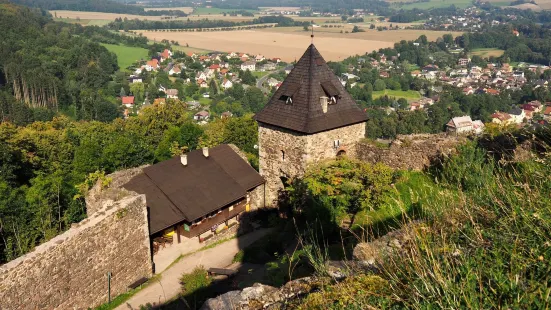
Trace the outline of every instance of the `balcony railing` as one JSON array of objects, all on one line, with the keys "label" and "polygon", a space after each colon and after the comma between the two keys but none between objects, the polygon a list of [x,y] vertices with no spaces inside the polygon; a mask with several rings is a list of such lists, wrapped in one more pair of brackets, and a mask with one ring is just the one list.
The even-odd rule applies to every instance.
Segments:
[{"label": "balcony railing", "polygon": [[245,199],[244,200],[234,205],[232,210],[230,212],[230,207],[225,208],[221,212],[210,218],[205,219],[199,224],[194,226],[190,226],[189,231],[184,230],[184,228],[180,229],[181,233],[184,237],[191,238],[199,235],[207,231],[211,230],[212,227],[221,224],[230,219],[234,217],[240,213],[246,210],[247,203]]}]

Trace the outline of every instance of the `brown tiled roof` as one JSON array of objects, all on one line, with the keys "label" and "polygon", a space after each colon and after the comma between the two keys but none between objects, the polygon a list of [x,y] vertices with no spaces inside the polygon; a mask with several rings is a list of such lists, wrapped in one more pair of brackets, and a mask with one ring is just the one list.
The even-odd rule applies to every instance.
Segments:
[{"label": "brown tiled roof", "polygon": [[154,234],[183,221],[191,222],[211,213],[246,196],[247,192],[264,183],[264,179],[228,145],[221,145],[210,149],[208,158],[203,156],[202,150],[198,150],[187,153],[188,165],[184,167],[181,163],[179,156],[143,169],[143,173],[139,174],[124,185],[125,188],[146,195],[147,205],[150,209],[150,234]]},{"label": "brown tiled roof", "polygon": [[[311,134],[367,121],[367,116],[359,107],[351,96],[346,91],[339,80],[331,70],[314,45],[312,43],[271,99],[264,109],[255,115],[255,119],[259,122],[293,130],[298,132]],[[327,113],[323,113],[319,98],[323,96],[329,97],[337,95],[337,104],[329,104]],[[293,103],[286,103],[286,97],[291,97]]]}]

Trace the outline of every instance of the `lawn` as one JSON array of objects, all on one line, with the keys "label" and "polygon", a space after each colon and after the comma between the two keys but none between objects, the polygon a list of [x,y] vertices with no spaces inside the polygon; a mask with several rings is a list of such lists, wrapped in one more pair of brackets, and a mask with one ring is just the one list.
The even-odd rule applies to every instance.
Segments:
[{"label": "lawn", "polygon": [[110,51],[117,55],[118,64],[121,69],[127,68],[134,63],[139,60],[143,59],[147,59],[148,55],[148,50],[142,48],[134,47],[130,47],[122,45],[107,44],[101,43],[101,45],[105,47]]},{"label": "lawn", "polygon": [[480,49],[475,49],[469,54],[474,55],[476,55],[484,58],[488,58],[492,56],[497,57],[499,57],[503,55],[505,51],[500,49],[486,48],[478,48]]},{"label": "lawn", "polygon": [[396,90],[386,90],[382,91],[374,91],[372,95],[373,99],[377,99],[378,98],[386,95],[390,97],[399,98],[404,98],[408,100],[413,100],[420,99],[421,95],[416,91],[410,90],[406,91]]}]

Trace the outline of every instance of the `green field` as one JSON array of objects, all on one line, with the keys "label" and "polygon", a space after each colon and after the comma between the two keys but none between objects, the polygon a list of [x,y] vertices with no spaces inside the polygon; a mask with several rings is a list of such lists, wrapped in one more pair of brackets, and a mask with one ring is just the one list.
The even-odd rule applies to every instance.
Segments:
[{"label": "green field", "polygon": [[472,0],[431,0],[428,2],[421,2],[405,4],[398,6],[402,9],[410,10],[415,8],[420,9],[442,8],[447,7],[454,5],[459,8],[466,8],[474,5],[473,4]]},{"label": "green field", "polygon": [[372,95],[373,99],[377,99],[378,98],[386,95],[390,97],[399,98],[404,98],[408,100],[413,100],[420,99],[421,95],[417,91],[411,90],[406,91],[396,90],[386,90],[382,91],[373,91]]},{"label": "green field", "polygon": [[107,44],[101,43],[101,45],[105,47],[110,51],[116,54],[118,60],[118,64],[121,69],[125,69],[137,61],[143,59],[147,59],[148,55],[148,50],[141,48],[135,47],[131,47],[120,45]]},{"label": "green field", "polygon": [[500,49],[488,48],[481,48],[477,49],[473,49],[471,53],[469,54],[479,56],[483,58],[488,58],[492,56],[497,57],[499,57],[503,55],[505,51]]},{"label": "green field", "polygon": [[[233,11],[237,11],[237,9],[226,9],[214,8],[198,7],[194,9],[194,11],[189,15],[201,15],[218,14],[229,13]],[[256,10],[243,10],[245,11],[253,13],[258,13],[258,11]]]}]

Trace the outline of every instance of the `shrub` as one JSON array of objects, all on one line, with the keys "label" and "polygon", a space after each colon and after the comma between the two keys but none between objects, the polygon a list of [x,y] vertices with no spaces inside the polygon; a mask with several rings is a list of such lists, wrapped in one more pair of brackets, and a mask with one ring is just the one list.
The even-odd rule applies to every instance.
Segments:
[{"label": "shrub", "polygon": [[212,280],[203,266],[197,266],[191,273],[187,274],[183,274],[180,278],[180,282],[182,291],[182,295],[185,299],[189,305],[193,305],[200,306],[210,295],[207,289],[211,284]]}]

